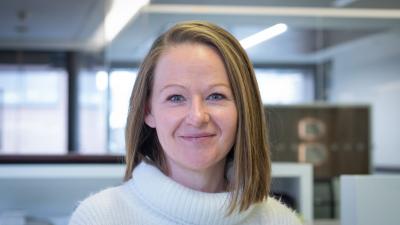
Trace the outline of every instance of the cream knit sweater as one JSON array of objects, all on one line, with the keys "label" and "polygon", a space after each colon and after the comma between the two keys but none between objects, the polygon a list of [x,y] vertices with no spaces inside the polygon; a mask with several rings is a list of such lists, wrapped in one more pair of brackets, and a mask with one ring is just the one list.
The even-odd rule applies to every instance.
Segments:
[{"label": "cream knit sweater", "polygon": [[232,225],[236,224],[261,225],[297,225],[301,224],[299,220],[291,210],[276,200],[271,198],[262,203],[255,204],[247,210],[241,213],[235,213],[229,216],[225,216],[226,208],[229,202],[229,193],[204,193],[187,188],[175,182],[161,172],[155,167],[142,161],[134,170],[132,179],[120,186],[107,189],[89,197],[81,203],[72,216],[70,220],[70,225],[174,225],[178,224],[187,225]]}]

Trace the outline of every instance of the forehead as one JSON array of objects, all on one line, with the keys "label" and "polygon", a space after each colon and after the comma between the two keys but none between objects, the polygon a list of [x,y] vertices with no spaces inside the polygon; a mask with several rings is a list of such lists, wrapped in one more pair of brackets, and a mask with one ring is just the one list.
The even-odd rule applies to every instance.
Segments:
[{"label": "forehead", "polygon": [[206,64],[206,63],[210,65],[215,63],[219,63],[224,64],[222,58],[216,48],[202,43],[192,42],[183,42],[185,43],[174,44],[167,46],[162,52],[158,58],[158,62],[156,63],[156,67],[164,61],[171,61],[180,62],[180,64],[196,61]]},{"label": "forehead", "polygon": [[219,82],[223,81],[229,83],[228,78],[224,63],[218,52],[214,48],[204,44],[194,43],[185,43],[181,44],[173,45],[163,51],[158,59],[154,72],[154,83],[183,81],[186,79],[197,79],[200,77],[204,79],[204,82],[209,81],[214,81],[218,80]]}]

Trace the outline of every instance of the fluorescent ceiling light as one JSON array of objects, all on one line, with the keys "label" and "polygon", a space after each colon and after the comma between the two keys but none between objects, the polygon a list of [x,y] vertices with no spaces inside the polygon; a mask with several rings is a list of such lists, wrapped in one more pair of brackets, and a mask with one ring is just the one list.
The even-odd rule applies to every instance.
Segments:
[{"label": "fluorescent ceiling light", "polygon": [[241,40],[240,43],[244,49],[247,49],[252,47],[260,43],[270,39],[281,34],[287,30],[287,25],[282,23],[281,23],[270,27],[250,36]]},{"label": "fluorescent ceiling light", "polygon": [[149,4],[151,0],[113,0],[111,8],[107,14],[105,18],[105,37],[107,43],[112,41],[118,34],[128,23],[138,12],[141,8]]},{"label": "fluorescent ceiling light", "polygon": [[354,3],[355,2],[359,0],[335,0],[332,4],[333,6],[338,7],[345,7],[349,5]]}]

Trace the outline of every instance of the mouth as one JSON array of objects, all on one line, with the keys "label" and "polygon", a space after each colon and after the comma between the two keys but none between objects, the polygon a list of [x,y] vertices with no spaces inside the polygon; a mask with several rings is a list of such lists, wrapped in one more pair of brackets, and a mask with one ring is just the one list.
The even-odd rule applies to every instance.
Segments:
[{"label": "mouth", "polygon": [[189,134],[181,135],[180,137],[186,140],[199,140],[211,138],[217,135],[213,134],[214,133],[200,133],[198,134]]}]

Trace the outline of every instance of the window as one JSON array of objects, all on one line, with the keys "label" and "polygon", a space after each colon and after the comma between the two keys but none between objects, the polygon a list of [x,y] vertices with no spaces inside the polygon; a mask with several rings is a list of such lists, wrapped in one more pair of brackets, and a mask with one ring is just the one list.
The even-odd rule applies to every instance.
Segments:
[{"label": "window", "polygon": [[262,100],[264,104],[287,104],[306,103],[310,103],[314,100],[315,96],[314,87],[314,83],[311,70],[303,69],[287,69],[283,68],[263,69],[258,68],[255,69],[256,77],[259,87]]},{"label": "window", "polygon": [[79,130],[79,142],[78,149],[80,154],[103,154],[107,152],[107,98],[108,78],[108,74],[104,71],[100,69],[94,69],[90,70],[84,70],[80,71],[78,79],[78,91],[79,95],[78,100],[79,120],[78,118]]},{"label": "window", "polygon": [[126,121],[129,107],[129,100],[137,74],[138,70],[128,70],[118,69],[120,70],[115,70],[110,73],[110,111],[108,124],[109,126],[109,146],[110,152],[115,153],[124,153],[125,145],[125,139],[124,137]]},{"label": "window", "polygon": [[[43,65],[39,66],[27,65],[22,66],[10,65],[0,65],[0,152],[11,154],[58,154],[66,153],[67,93],[67,75],[66,70]],[[137,74],[137,70],[121,69],[115,69],[108,73],[99,69],[87,69],[79,72],[79,120],[79,152],[85,154],[102,154],[106,153],[123,154],[125,147],[125,140],[124,135],[130,96]],[[275,69],[255,69],[262,99],[264,104],[285,104],[311,102],[314,97],[314,87],[312,77],[307,70],[273,68]]]},{"label": "window", "polygon": [[66,72],[64,69],[52,67],[45,65],[0,65],[0,153],[15,154],[55,154],[66,153]]},{"label": "window", "polygon": [[84,154],[124,154],[125,148],[125,140],[124,135],[127,116],[129,105],[129,100],[134,83],[136,78],[137,70],[118,69],[113,70],[109,73],[101,70],[90,70],[82,71],[79,75],[79,149],[79,153]]}]

